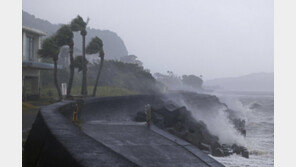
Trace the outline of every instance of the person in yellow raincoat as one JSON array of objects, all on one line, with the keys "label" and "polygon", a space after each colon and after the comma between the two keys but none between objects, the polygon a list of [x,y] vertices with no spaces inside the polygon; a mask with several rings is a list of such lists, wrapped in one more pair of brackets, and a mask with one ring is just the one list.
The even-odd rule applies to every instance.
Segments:
[{"label": "person in yellow raincoat", "polygon": [[148,104],[145,106],[146,116],[146,124],[149,128],[150,127],[151,121],[151,106],[152,105]]}]

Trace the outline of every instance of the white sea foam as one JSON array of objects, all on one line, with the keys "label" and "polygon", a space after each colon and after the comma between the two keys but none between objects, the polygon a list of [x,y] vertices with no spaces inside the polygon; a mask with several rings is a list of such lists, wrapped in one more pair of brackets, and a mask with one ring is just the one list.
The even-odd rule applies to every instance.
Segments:
[{"label": "white sea foam", "polygon": [[[247,135],[245,139],[246,145],[250,153],[249,159],[244,158],[238,155],[232,155],[228,157],[213,157],[220,162],[229,167],[240,166],[244,167],[248,166],[261,167],[269,167],[274,165],[274,155],[273,157],[274,149],[273,118],[273,96],[243,96],[224,96],[224,97],[220,95],[219,98],[221,101],[227,104],[229,108],[234,109],[238,112],[237,114],[243,118],[247,119],[246,127],[247,131]],[[248,109],[254,102],[261,103],[262,107],[255,109]]]},{"label": "white sea foam", "polygon": [[231,145],[235,143],[235,144],[243,146],[246,146],[246,142],[244,137],[236,130],[233,124],[230,120],[227,112],[226,111],[226,107],[222,105],[218,106],[213,106],[212,108],[202,109],[188,104],[182,99],[178,99],[177,102],[179,105],[184,106],[190,111],[191,111],[193,116],[196,120],[204,122],[206,124],[207,128],[211,134],[217,136],[219,139],[219,143],[222,144],[227,144]]}]

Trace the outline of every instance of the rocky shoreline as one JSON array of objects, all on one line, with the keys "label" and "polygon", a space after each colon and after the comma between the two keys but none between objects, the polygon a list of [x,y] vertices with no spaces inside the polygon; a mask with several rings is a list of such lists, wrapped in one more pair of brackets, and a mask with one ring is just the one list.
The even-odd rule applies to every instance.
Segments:
[{"label": "rocky shoreline", "polygon": [[[228,114],[229,115],[229,119],[238,132],[240,132],[242,136],[246,136],[245,124],[245,120],[238,118],[233,114],[233,110],[229,109],[226,104],[221,103],[217,97],[212,95],[200,94],[195,93],[191,92],[178,92],[162,97],[162,100],[158,104],[151,106],[151,120],[153,124],[162,129],[193,144],[206,153],[219,157],[224,156],[228,156],[232,154],[238,154],[246,158],[250,157],[249,156],[249,152],[246,147],[239,145],[235,143],[229,144],[225,144],[220,142],[218,137],[211,134],[206,125],[203,121],[199,121],[194,118],[191,111],[185,106],[176,103],[182,99],[185,105],[190,105],[198,108],[202,108],[204,112],[205,111],[209,110],[213,111],[213,107],[219,107],[223,106]],[[141,111],[139,111],[135,117],[135,121],[140,122],[146,121],[147,117],[146,111],[144,109]]]}]

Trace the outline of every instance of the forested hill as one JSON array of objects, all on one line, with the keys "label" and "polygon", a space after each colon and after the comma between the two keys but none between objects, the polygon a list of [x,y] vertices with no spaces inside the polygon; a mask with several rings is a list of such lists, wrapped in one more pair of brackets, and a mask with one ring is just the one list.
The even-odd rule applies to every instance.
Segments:
[{"label": "forested hill", "polygon": [[[123,56],[127,56],[128,52],[126,47],[122,39],[114,32],[107,30],[102,30],[90,28],[87,28],[86,44],[90,41],[92,37],[97,36],[98,36],[103,40],[104,44],[104,50],[107,56],[105,57],[108,59],[118,59]],[[44,32],[48,35],[51,35],[57,31],[57,29],[62,25],[60,24],[53,24],[46,20],[41,19],[37,18],[33,15],[29,14],[28,12],[22,11],[22,22],[23,26],[31,27],[32,28],[38,29]],[[74,38],[75,46],[74,45],[76,53],[77,52],[81,51],[81,45],[82,41],[81,36],[77,33]],[[69,23],[71,21],[70,19],[68,23]],[[67,24],[67,23],[63,23],[63,24]]]}]

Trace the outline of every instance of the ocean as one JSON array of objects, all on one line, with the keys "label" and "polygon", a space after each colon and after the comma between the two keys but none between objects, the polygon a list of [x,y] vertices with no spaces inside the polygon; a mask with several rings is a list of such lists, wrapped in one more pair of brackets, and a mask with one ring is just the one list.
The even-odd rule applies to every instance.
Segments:
[{"label": "ocean", "polygon": [[215,92],[214,94],[219,97],[220,101],[227,104],[229,108],[236,110],[237,114],[246,120],[246,126],[247,134],[244,139],[250,154],[248,159],[236,154],[226,157],[212,157],[223,164],[228,167],[267,167],[274,166],[274,99],[273,92]]}]

